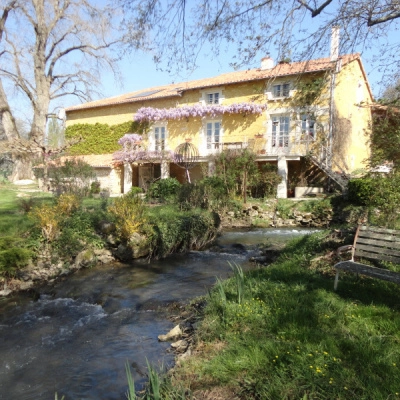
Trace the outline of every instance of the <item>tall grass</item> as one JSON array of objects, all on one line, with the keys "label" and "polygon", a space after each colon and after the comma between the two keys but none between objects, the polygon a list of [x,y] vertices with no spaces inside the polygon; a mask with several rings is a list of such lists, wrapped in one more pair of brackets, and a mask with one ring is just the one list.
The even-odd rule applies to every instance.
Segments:
[{"label": "tall grass", "polygon": [[127,399],[130,400],[136,400],[135,386],[133,378],[130,370],[130,366],[128,361],[127,361],[125,366],[126,374],[128,385],[128,391],[126,394]]},{"label": "tall grass", "polygon": [[[185,386],[196,396],[206,388],[221,387],[243,399],[393,399],[400,397],[400,295],[397,285],[367,278],[359,279],[349,274],[341,283],[342,287],[337,293],[333,291],[333,259],[320,256],[328,254],[334,243],[328,232],[302,238],[292,242],[273,265],[243,275],[243,301],[238,303],[238,275],[218,285],[210,295],[203,324],[198,332],[199,356],[193,357],[175,371],[174,376],[178,384]],[[221,284],[225,290],[226,302],[221,302]]]}]

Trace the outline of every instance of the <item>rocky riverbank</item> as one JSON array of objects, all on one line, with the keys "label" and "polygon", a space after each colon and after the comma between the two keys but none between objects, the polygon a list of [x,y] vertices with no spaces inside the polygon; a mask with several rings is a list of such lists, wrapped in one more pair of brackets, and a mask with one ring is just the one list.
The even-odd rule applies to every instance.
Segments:
[{"label": "rocky riverbank", "polygon": [[[128,262],[133,259],[148,256],[150,250],[146,246],[146,238],[138,234],[134,239],[131,246],[125,246],[121,244],[116,244],[113,237],[111,224],[105,222],[101,229],[105,238],[106,248],[102,249],[86,249],[78,254],[73,261],[68,263],[63,260],[57,262],[51,261],[49,256],[39,256],[36,262],[21,270],[17,277],[9,279],[3,278],[0,282],[0,296],[6,296],[16,291],[25,291],[34,289],[38,285],[53,282],[57,279],[64,277],[80,269],[100,263],[105,264],[115,262]],[[318,212],[309,212],[301,211],[294,207],[287,212],[283,213],[278,208],[276,199],[271,199],[262,204],[244,204],[240,210],[228,210],[220,215],[221,221],[221,229],[225,228],[278,227],[302,227],[327,228],[336,218],[332,208],[327,207],[319,209]]]}]

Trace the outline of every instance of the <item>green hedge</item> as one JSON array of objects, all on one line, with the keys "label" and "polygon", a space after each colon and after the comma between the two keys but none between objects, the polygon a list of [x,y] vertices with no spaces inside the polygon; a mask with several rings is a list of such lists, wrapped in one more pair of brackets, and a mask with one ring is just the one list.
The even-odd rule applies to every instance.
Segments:
[{"label": "green hedge", "polygon": [[66,139],[74,139],[80,137],[84,139],[77,144],[71,147],[68,151],[69,155],[109,154],[118,150],[122,147],[118,144],[118,140],[127,133],[141,132],[146,131],[148,125],[130,121],[117,125],[99,124],[101,123],[91,124],[77,124],[67,127],[65,134]]}]

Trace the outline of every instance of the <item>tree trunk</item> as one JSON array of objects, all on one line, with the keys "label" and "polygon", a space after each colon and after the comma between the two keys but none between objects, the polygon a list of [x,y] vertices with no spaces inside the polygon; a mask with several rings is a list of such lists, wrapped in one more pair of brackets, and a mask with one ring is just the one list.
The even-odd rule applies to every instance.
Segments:
[{"label": "tree trunk", "polygon": [[25,179],[34,179],[34,175],[32,169],[32,161],[27,157],[17,154],[19,155],[13,155],[13,171],[11,175],[6,178],[12,182],[14,182],[18,180]]}]

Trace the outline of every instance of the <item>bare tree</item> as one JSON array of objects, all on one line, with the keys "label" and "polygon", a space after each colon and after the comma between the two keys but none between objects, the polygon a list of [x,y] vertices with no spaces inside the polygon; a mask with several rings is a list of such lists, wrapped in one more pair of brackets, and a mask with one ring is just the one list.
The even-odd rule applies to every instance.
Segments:
[{"label": "bare tree", "polygon": [[[96,0],[0,0],[2,12],[0,16],[0,116],[7,140],[2,142],[2,150],[13,153],[14,169],[10,178],[14,180],[32,176],[29,166],[33,154],[41,154],[45,145],[46,124],[54,101],[64,96],[72,95],[86,101],[95,93],[94,88],[99,84],[100,70],[104,67],[114,70],[115,64],[110,55],[110,50],[120,41],[111,24],[115,19],[108,8],[99,6]],[[31,109],[32,117],[27,141],[23,140],[16,121],[18,116],[13,106],[12,98],[17,92]]]},{"label": "bare tree", "polygon": [[271,52],[277,52],[279,59],[304,60],[326,53],[332,27],[341,26],[341,52],[361,51],[376,47],[377,51],[376,61],[378,65],[396,68],[400,62],[397,56],[400,47],[399,38],[393,31],[399,27],[400,9],[400,0],[202,0],[198,1],[182,0],[120,0],[126,11],[126,22],[130,31],[132,44],[136,46],[144,47],[153,52],[155,61],[168,60],[168,68],[175,69],[177,64],[194,67],[201,48],[211,43],[211,54],[217,56],[231,46],[236,46],[236,55],[232,61],[234,67],[248,65],[260,52],[265,55]]}]

